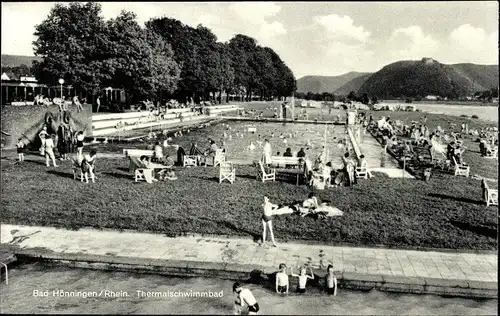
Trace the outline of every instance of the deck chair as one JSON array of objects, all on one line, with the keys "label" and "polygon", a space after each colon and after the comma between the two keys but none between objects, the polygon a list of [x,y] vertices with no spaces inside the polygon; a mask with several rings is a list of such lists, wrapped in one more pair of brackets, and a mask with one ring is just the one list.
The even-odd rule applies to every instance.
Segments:
[{"label": "deck chair", "polygon": [[220,166],[219,175],[219,183],[220,183],[225,180],[229,181],[232,184],[235,180],[235,169],[230,162],[222,162],[218,165]]},{"label": "deck chair", "polygon": [[367,179],[368,177],[368,171],[366,167],[356,167],[355,171],[355,175],[356,179]]},{"label": "deck chair", "polygon": [[483,197],[486,203],[486,206],[494,205],[498,205],[498,190],[492,189],[490,189],[485,179],[483,179],[481,184],[483,191],[484,196]]},{"label": "deck chair", "polygon": [[194,155],[184,155],[183,158],[183,167],[190,166],[197,166],[198,156]]},{"label": "deck chair", "polygon": [[455,158],[456,157],[453,157],[454,167],[454,175],[457,176],[457,175],[462,176],[469,177],[470,170],[470,166],[464,163],[458,164]]},{"label": "deck chair", "polygon": [[262,161],[258,161],[258,164],[256,161],[255,165],[257,170],[257,179],[259,179],[263,181],[261,182],[270,181],[275,181],[276,177],[276,174],[274,169],[272,169],[268,171],[266,171],[266,167],[264,165]]},{"label": "deck chair", "polygon": [[136,157],[129,157],[131,161],[131,162],[134,166],[134,176],[135,182],[141,181],[145,181],[148,183],[153,183],[153,169],[149,169],[145,167],[143,163]]},{"label": "deck chair", "polygon": [[226,160],[226,155],[223,151],[222,149],[217,149],[214,159],[213,165],[215,168],[218,164],[219,165]]},{"label": "deck chair", "polygon": [[498,147],[494,147],[489,151],[487,151],[486,156],[483,158],[492,159],[498,159],[497,155],[498,151]]}]

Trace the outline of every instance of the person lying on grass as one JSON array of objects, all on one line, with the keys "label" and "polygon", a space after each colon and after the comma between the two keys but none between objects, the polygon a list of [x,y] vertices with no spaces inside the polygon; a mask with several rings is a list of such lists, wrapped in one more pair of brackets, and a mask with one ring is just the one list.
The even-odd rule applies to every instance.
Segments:
[{"label": "person lying on grass", "polygon": [[305,266],[300,268],[300,274],[298,275],[293,273],[293,269],[291,267],[291,275],[299,278],[299,283],[297,289],[297,293],[302,294],[306,292],[306,287],[307,279],[308,279],[314,280],[314,273],[313,275],[311,267],[310,269],[310,275],[306,275],[307,269]]}]

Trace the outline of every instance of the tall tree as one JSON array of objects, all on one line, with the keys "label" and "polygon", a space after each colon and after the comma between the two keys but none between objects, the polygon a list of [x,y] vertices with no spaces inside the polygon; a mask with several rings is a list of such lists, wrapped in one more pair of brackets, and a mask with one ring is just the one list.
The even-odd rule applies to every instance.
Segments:
[{"label": "tall tree", "polygon": [[177,87],[180,72],[180,68],[173,57],[173,52],[169,44],[164,41],[159,35],[149,30],[142,29],[136,21],[136,16],[133,12],[122,11],[117,18],[109,20],[107,24],[108,35],[107,50],[109,58],[106,62],[106,66],[113,73],[107,83],[114,86],[122,88],[128,93],[130,99],[136,101],[145,97],[157,100],[161,98],[163,94],[172,94]]},{"label": "tall tree", "polygon": [[83,3],[73,2],[66,6],[57,3],[51,10],[47,18],[37,26],[34,35],[38,38],[33,42],[35,54],[44,58],[41,63],[34,62],[36,76],[42,81],[55,84],[59,78],[63,78],[67,83],[95,94],[99,91],[103,81],[108,80],[110,75],[103,66],[107,57],[105,53],[105,48],[107,39],[105,23],[101,15],[101,5],[91,2]]}]

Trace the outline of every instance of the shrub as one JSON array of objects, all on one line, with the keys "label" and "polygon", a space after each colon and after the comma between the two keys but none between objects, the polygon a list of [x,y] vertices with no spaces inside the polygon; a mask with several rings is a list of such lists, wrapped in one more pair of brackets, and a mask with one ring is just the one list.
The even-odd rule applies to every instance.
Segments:
[{"label": "shrub", "polygon": [[463,115],[459,115],[461,116],[459,117],[468,118],[468,115],[462,114]]},{"label": "shrub", "polygon": [[478,119],[479,117],[478,116],[474,114],[475,115],[472,115],[473,120],[474,119]]}]

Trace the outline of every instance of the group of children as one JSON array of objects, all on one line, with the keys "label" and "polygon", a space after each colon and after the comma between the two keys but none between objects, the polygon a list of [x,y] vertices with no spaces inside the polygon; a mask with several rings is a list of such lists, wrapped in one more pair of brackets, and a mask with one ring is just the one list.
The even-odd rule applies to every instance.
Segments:
[{"label": "group of children", "polygon": [[[289,279],[286,264],[282,263],[279,266],[279,272],[276,273],[276,280],[275,285],[276,293],[285,294],[289,294]],[[298,285],[296,291],[299,294],[304,294],[306,290],[307,281],[315,278],[311,268],[309,268],[310,274],[307,274],[307,267],[303,265],[300,269],[299,274],[294,274],[292,268],[290,268],[290,276],[298,278]],[[337,292],[337,280],[333,269],[333,265],[330,264],[327,268],[327,273],[325,277],[324,284],[324,289],[327,294],[336,296]]]}]

